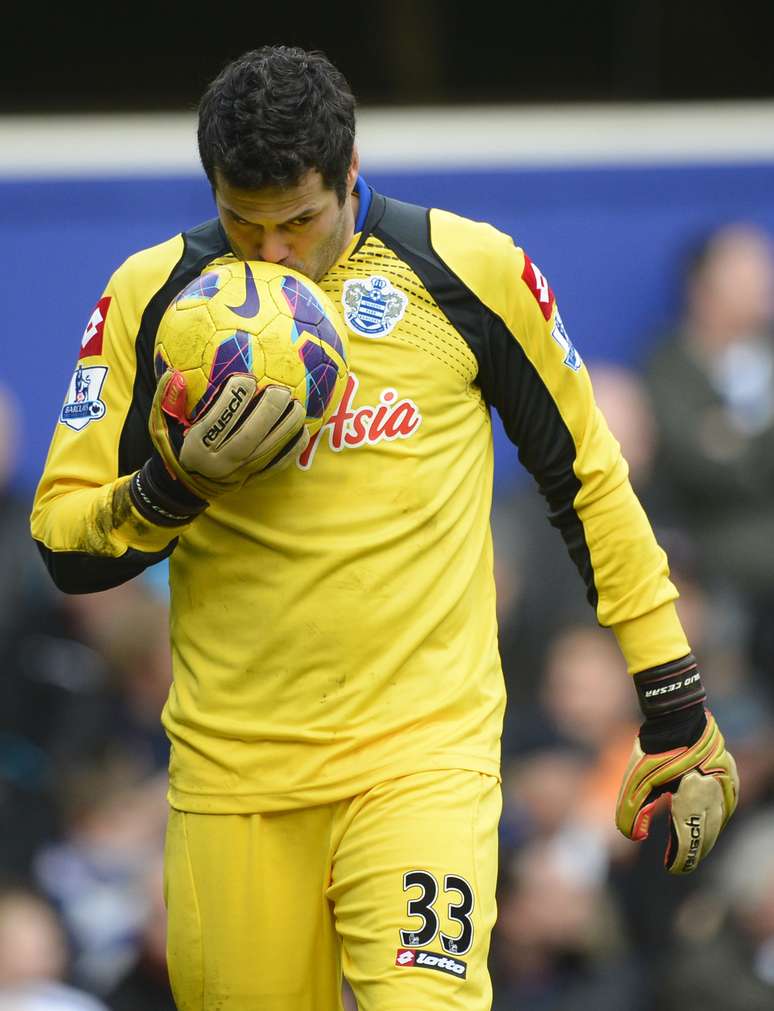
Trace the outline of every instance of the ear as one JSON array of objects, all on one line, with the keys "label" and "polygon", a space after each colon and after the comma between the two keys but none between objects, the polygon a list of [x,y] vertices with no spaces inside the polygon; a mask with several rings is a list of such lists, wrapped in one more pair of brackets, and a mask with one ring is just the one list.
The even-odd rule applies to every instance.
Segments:
[{"label": "ear", "polygon": [[356,145],[353,149],[352,158],[347,177],[347,189],[351,192],[354,188],[359,172],[359,164],[360,166],[359,153]]}]

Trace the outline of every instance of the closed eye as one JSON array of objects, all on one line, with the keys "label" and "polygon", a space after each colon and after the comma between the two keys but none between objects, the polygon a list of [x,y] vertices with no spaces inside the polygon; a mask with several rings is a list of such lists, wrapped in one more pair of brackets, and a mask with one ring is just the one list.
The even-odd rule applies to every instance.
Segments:
[{"label": "closed eye", "polygon": [[[308,214],[290,220],[277,227],[302,227],[313,221],[317,214]],[[259,227],[258,225],[245,219],[229,209],[228,213],[233,222],[241,226],[248,226]]]}]

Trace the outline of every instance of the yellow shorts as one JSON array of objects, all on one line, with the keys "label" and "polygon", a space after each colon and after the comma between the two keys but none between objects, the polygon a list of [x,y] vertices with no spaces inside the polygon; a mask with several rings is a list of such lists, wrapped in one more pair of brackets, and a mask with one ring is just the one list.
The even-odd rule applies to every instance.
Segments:
[{"label": "yellow shorts", "polygon": [[309,809],[254,815],[207,815],[171,811],[166,844],[166,897],[168,909],[168,954],[171,983],[179,1011],[341,1011],[342,969],[364,1011],[484,1011],[492,1005],[486,958],[496,909],[497,829],[502,804],[499,783],[491,776],[465,771],[422,772],[380,784],[355,798]]}]

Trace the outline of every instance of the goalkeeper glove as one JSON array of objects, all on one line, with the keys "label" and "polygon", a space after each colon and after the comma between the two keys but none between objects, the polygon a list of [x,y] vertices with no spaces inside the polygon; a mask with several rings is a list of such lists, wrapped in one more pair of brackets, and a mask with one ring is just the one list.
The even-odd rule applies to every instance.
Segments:
[{"label": "goalkeeper glove", "polygon": [[236,373],[227,379],[211,405],[191,424],[185,415],[186,387],[184,375],[168,369],[160,378],[151,408],[149,428],[155,451],[133,478],[130,487],[131,498],[139,512],[154,523],[161,525],[183,525],[206,508],[211,500],[224,493],[241,488],[248,479],[270,468],[278,469],[296,458],[308,443],[304,407],[282,386],[269,386],[256,395],[257,383],[255,377]]},{"label": "goalkeeper glove", "polygon": [[665,854],[665,867],[672,874],[690,873],[710,851],[738,803],[739,782],[735,762],[711,713],[704,708],[705,694],[694,656],[688,657],[636,674],[634,678],[645,720],[640,729],[619,793],[616,810],[616,825],[625,836],[638,841],[647,838],[651,819],[661,797],[666,797],[671,816],[670,837]]}]

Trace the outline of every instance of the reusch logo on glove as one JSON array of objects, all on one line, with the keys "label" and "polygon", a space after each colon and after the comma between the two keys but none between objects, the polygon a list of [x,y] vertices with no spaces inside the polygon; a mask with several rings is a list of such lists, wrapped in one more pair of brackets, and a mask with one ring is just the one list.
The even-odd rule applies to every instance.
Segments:
[{"label": "reusch logo on glove", "polygon": [[395,966],[404,967],[417,967],[431,969],[461,978],[466,979],[467,963],[447,956],[437,954],[426,950],[399,948],[396,954]]},{"label": "reusch logo on glove", "polygon": [[205,446],[211,445],[223,431],[238,409],[242,402],[249,393],[245,386],[238,386],[234,392],[234,395],[227,406],[213,425],[209,428],[202,441]]},{"label": "reusch logo on glove", "polygon": [[690,840],[685,865],[685,872],[692,871],[698,862],[698,856],[701,851],[702,839],[701,818],[696,815],[690,817],[686,820],[686,824],[690,831]]}]

